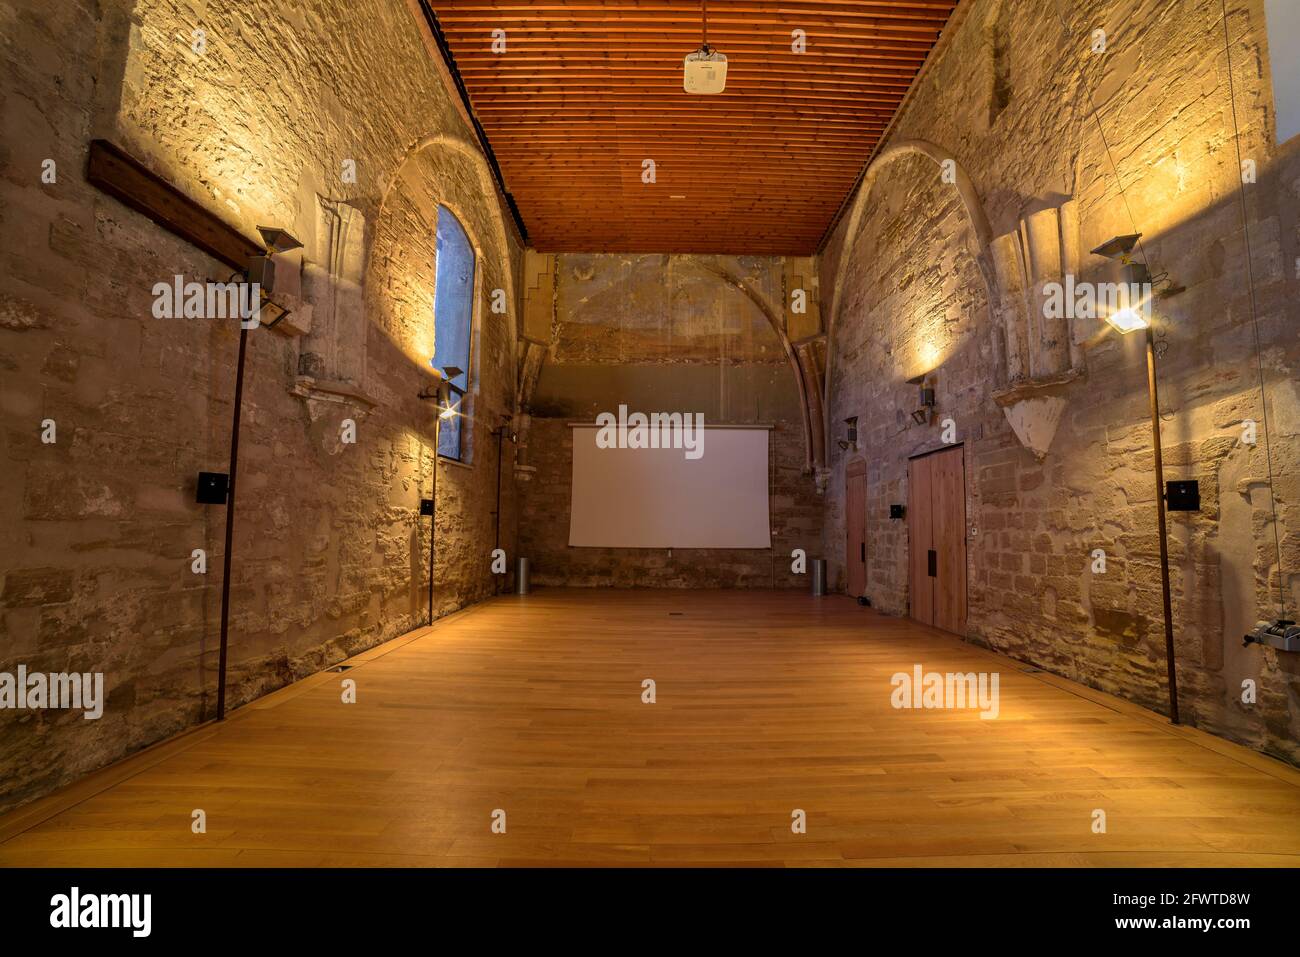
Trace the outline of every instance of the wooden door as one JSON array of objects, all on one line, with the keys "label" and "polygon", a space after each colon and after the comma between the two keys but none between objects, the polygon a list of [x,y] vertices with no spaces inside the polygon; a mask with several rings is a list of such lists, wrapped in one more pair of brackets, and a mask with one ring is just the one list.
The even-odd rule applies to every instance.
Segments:
[{"label": "wooden door", "polygon": [[909,464],[909,576],[912,592],[912,617],[919,621],[964,636],[966,619],[966,538],[964,449],[957,447],[914,459]]},{"label": "wooden door", "polygon": [[932,456],[909,460],[908,503],[907,513],[909,533],[909,578],[911,615],[916,621],[933,626],[933,578],[929,572],[929,561],[932,554]]},{"label": "wooden door", "polygon": [[944,630],[964,635],[966,612],[966,535],[964,468],[964,450],[960,447],[929,456],[933,462],[931,482],[933,518],[932,525],[932,539],[937,558],[937,569],[933,584],[933,625]]},{"label": "wooden door", "polygon": [[847,593],[852,597],[860,597],[866,593],[866,484],[865,463],[856,462],[849,465],[846,480],[846,549]]}]

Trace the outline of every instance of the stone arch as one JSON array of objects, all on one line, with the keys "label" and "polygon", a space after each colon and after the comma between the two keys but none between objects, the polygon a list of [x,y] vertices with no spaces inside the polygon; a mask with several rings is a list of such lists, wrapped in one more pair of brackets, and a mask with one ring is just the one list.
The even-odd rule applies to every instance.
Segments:
[{"label": "stone arch", "polygon": [[805,440],[806,458],[806,468],[812,470],[815,461],[814,426],[820,431],[820,423],[814,423],[812,418],[805,376],[794,349],[784,329],[781,317],[766,299],[741,278],[716,263],[699,260],[695,264],[700,268],[715,275],[754,303],[770,324],[787,356],[799,395]]},{"label": "stone arch", "polygon": [[[408,148],[385,181],[379,203],[377,217],[383,217],[391,193],[406,166],[426,150],[437,147],[451,150],[468,160],[477,177],[481,193],[491,209],[490,221],[494,227],[492,239],[500,256],[506,294],[510,307],[508,318],[511,326],[510,343],[517,342],[519,303],[516,298],[514,269],[510,259],[509,233],[498,197],[496,184],[486,159],[478,147],[463,138],[449,133],[438,133],[422,137]],[[472,219],[467,215],[462,203],[453,197],[439,197],[438,201],[449,208],[465,228],[482,259],[484,237],[477,236]]]},{"label": "stone arch", "polygon": [[[994,317],[997,284],[992,269],[990,249],[993,239],[991,226],[974,184],[964,167],[950,152],[925,140],[903,140],[883,150],[868,167],[859,186],[848,216],[843,249],[837,263],[832,291],[834,297],[827,324],[826,372],[822,398],[823,408],[829,408],[833,380],[834,358],[834,332],[842,307],[842,286],[847,265],[856,247],[862,222],[873,185],[885,169],[901,158],[916,155],[924,156],[942,168],[945,162],[952,161],[956,188],[978,244],[977,263],[986,288],[989,313]],[[829,422],[823,426],[824,442],[829,443]]]}]

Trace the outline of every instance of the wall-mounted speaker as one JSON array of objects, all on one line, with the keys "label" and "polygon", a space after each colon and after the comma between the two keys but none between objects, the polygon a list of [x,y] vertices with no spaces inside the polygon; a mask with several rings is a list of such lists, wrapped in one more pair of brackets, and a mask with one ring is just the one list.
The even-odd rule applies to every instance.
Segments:
[{"label": "wall-mounted speaker", "polygon": [[1169,511],[1200,511],[1200,503],[1199,484],[1198,480],[1189,480],[1185,481],[1166,481],[1166,505]]},{"label": "wall-mounted speaker", "polygon": [[229,477],[227,473],[199,472],[196,490],[196,502],[200,504],[215,504],[219,505],[227,503],[229,486]]}]

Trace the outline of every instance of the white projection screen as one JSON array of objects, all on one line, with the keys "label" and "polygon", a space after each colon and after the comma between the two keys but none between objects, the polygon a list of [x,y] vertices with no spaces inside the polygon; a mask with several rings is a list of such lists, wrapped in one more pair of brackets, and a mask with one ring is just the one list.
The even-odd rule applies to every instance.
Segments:
[{"label": "white projection screen", "polygon": [[769,435],[766,427],[748,428],[705,427],[702,456],[689,460],[682,449],[598,448],[596,425],[573,425],[573,437],[570,546],[586,547],[671,548],[768,548],[771,544],[769,516]]}]

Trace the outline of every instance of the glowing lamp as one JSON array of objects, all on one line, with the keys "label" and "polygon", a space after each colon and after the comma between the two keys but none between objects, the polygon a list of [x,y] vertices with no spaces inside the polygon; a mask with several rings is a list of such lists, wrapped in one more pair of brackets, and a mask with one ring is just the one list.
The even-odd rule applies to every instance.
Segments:
[{"label": "glowing lamp", "polygon": [[1121,263],[1127,292],[1134,298],[1132,290],[1141,290],[1142,301],[1135,304],[1130,301],[1123,307],[1106,316],[1106,321],[1121,334],[1145,330],[1147,366],[1147,381],[1152,434],[1158,538],[1160,553],[1161,582],[1166,659],[1166,678],[1171,724],[1179,724],[1179,718],[1166,517],[1166,489],[1164,479],[1158,391],[1157,360],[1154,332],[1148,315],[1151,277],[1147,265],[1132,258],[1133,251],[1141,237],[1140,232],[1115,237],[1092,250],[1093,254]]},{"label": "glowing lamp", "polygon": [[1148,328],[1150,324],[1146,318],[1139,309],[1132,307],[1127,307],[1109,314],[1105,320],[1117,331],[1122,334],[1126,334],[1135,331]]}]

